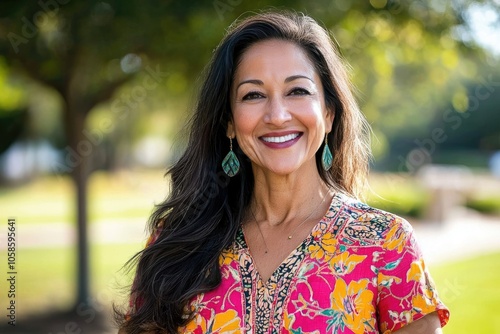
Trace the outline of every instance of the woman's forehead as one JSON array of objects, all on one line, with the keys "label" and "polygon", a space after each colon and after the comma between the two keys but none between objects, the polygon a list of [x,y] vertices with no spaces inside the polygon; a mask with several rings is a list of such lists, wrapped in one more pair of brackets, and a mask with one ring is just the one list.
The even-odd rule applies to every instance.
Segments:
[{"label": "woman's forehead", "polygon": [[314,78],[316,72],[316,68],[302,48],[293,42],[275,39],[255,43],[249,47],[242,55],[235,72],[234,80],[236,81],[256,79],[255,76],[268,77],[279,77],[283,80],[290,77],[300,75],[304,77]]}]

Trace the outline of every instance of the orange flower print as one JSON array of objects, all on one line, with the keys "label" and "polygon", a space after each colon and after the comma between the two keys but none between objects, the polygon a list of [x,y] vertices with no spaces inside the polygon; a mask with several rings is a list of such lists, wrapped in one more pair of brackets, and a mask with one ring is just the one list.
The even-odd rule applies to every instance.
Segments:
[{"label": "orange flower print", "polygon": [[240,318],[235,310],[229,310],[225,312],[216,314],[212,309],[212,313],[210,319],[206,319],[198,314],[184,329],[184,333],[192,333],[197,332],[201,330],[201,333],[222,334],[238,334],[242,333],[240,326]]},{"label": "orange flower print", "polygon": [[402,279],[396,276],[394,276],[386,275],[381,272],[380,271],[377,278],[380,286],[389,288],[390,287],[395,283],[396,284],[400,284],[402,281]]},{"label": "orange flower print", "polygon": [[345,275],[350,273],[353,271],[357,264],[361,263],[368,256],[362,255],[351,254],[347,251],[333,257],[330,261],[330,267],[333,273],[339,275]]},{"label": "orange flower print", "polygon": [[433,292],[427,289],[426,289],[423,294],[419,294],[414,296],[412,300],[413,309],[420,313],[424,314],[428,314],[436,310],[435,303],[433,300]]},{"label": "orange flower print", "polygon": [[384,247],[388,250],[393,250],[397,249],[398,254],[402,252],[405,245],[406,232],[405,230],[401,228],[400,224],[394,224],[394,225],[389,231],[386,236]]},{"label": "orange flower print", "polygon": [[219,258],[219,266],[228,265],[237,257],[235,253],[228,250],[224,250],[221,254]]},{"label": "orange flower print", "polygon": [[359,281],[351,281],[348,286],[342,278],[338,278],[336,282],[334,290],[330,295],[331,301],[331,306],[334,311],[341,314],[341,327],[346,326],[355,333],[360,333],[364,332],[365,324],[369,324],[373,316],[372,311],[371,302],[373,299],[373,292],[367,289],[369,281],[368,279],[362,279]]},{"label": "orange flower print", "polygon": [[407,280],[408,282],[412,281],[416,281],[417,282],[421,280],[425,268],[422,259],[418,260],[420,261],[416,261],[412,262],[410,268],[407,273]]},{"label": "orange flower print", "polygon": [[337,239],[332,235],[333,234],[329,232],[324,235],[319,244],[314,244],[309,246],[308,250],[311,254],[311,258],[315,259],[328,261],[333,255],[337,247]]}]

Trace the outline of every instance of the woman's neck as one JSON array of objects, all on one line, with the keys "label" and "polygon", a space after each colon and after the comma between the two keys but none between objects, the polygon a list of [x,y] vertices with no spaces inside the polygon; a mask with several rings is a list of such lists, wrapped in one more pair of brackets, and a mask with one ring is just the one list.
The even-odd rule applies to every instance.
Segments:
[{"label": "woman's neck", "polygon": [[313,210],[325,202],[325,197],[330,196],[332,192],[320,177],[315,165],[312,167],[304,168],[288,175],[277,175],[268,171],[262,171],[254,167],[254,175],[255,183],[254,192],[250,208],[258,221],[266,221],[269,225],[294,224],[298,220],[305,219],[310,215],[315,216]]}]

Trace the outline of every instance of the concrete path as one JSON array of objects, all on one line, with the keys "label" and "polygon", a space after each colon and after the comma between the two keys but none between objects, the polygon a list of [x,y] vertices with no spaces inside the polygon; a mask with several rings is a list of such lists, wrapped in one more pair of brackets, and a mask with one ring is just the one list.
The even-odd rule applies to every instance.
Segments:
[{"label": "concrete path", "polygon": [[492,217],[482,215],[470,210],[464,209],[456,209],[453,214],[445,223],[441,224],[429,222],[420,222],[413,224],[418,242],[424,254],[427,264],[435,264],[468,258],[483,254],[495,252],[500,252],[500,217]]}]

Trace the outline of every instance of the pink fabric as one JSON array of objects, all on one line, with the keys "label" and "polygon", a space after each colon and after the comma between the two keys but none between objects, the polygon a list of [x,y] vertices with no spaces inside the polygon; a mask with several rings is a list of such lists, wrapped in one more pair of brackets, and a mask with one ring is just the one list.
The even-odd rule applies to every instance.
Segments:
[{"label": "pink fabric", "polygon": [[266,283],[261,280],[247,247],[241,229],[232,247],[221,254],[220,263],[222,282],[218,288],[198,296],[192,301],[191,306],[196,312],[196,317],[180,332],[189,333],[368,333],[390,333],[430,313],[437,311],[443,327],[449,319],[449,311],[438,298],[437,292],[427,270],[409,224],[400,217],[373,208],[343,195],[335,195],[328,212],[312,231],[310,235],[276,270]]}]

